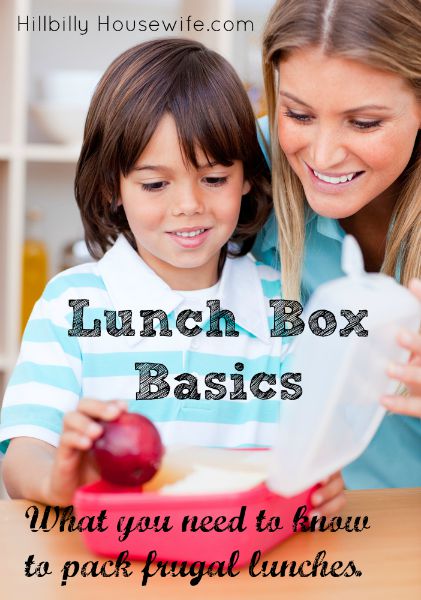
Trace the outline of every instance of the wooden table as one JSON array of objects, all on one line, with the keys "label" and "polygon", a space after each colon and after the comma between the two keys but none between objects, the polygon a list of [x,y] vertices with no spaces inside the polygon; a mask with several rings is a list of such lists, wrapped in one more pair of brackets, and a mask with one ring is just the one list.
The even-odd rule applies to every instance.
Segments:
[{"label": "wooden table", "polygon": [[[190,578],[152,577],[145,588],[140,585],[142,563],[132,563],[133,575],[127,578],[89,578],[75,577],[64,587],[60,586],[62,565],[68,560],[88,561],[99,559],[85,549],[79,533],[43,532],[31,532],[24,514],[31,501],[0,501],[0,597],[9,600],[49,600],[74,599],[123,600],[168,598],[172,600],[198,598],[224,600],[271,599],[320,600],[341,599],[365,600],[376,599],[421,600],[421,488],[359,491],[347,491],[347,505],[342,515],[368,515],[371,528],[360,532],[322,532],[297,534],[265,555],[266,560],[312,561],[320,550],[326,550],[326,559],[330,564],[341,559],[345,564],[352,560],[363,574],[359,577],[251,577],[246,568],[235,578],[204,577],[197,587],[189,585]],[[36,562],[49,561],[52,574],[44,577],[24,577],[24,564],[30,554],[34,554]]]}]

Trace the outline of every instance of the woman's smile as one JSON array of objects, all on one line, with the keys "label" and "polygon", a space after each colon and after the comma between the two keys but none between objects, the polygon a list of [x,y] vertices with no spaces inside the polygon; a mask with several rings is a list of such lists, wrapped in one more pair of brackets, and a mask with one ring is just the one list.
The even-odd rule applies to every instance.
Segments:
[{"label": "woman's smile", "polygon": [[314,211],[323,216],[341,219],[354,215],[374,200],[381,200],[404,170],[410,159],[420,122],[420,109],[413,91],[400,76],[343,57],[326,55],[318,48],[309,46],[292,52],[279,65],[279,94],[278,133],[280,145],[290,165],[301,181],[308,203]]},{"label": "woman's smile", "polygon": [[324,173],[317,171],[305,163],[309,177],[311,183],[315,189],[330,194],[342,193],[345,188],[353,187],[356,182],[364,175],[364,171],[345,171],[334,173],[330,172],[328,173]]}]

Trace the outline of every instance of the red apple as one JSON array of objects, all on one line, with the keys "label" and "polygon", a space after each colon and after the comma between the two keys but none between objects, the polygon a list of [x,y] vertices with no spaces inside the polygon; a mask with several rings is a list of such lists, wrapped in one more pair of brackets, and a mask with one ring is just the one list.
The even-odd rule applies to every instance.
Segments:
[{"label": "red apple", "polygon": [[119,418],[113,421],[100,421],[104,433],[93,443],[93,453],[102,477],[112,483],[125,486],[136,486],[144,483],[152,478],[159,468],[163,453],[163,447],[159,432],[155,426],[147,417],[132,413],[123,413]]}]

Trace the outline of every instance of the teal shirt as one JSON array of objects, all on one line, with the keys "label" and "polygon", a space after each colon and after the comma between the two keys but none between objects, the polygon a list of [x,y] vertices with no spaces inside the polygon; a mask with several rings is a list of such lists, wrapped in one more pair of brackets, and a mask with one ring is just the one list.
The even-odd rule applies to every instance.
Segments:
[{"label": "teal shirt", "polygon": [[[358,489],[392,487],[421,487],[421,419],[393,414],[387,414],[367,450],[355,461],[346,467],[343,472],[346,487],[350,489]],[[320,284],[343,275],[340,265],[343,240],[345,233],[337,220],[320,216],[309,209],[306,222],[306,233],[302,285],[302,293],[304,301]],[[252,252],[257,259],[269,265],[279,267],[279,259],[277,249],[277,229],[275,216],[273,211],[257,238]],[[264,118],[258,122],[265,139],[269,141],[268,119]]]}]

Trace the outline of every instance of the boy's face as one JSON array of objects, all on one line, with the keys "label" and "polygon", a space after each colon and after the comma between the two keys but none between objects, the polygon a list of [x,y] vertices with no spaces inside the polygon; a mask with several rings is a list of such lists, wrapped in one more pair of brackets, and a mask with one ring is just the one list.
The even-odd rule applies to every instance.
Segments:
[{"label": "boy's face", "polygon": [[242,162],[237,160],[229,167],[218,164],[210,166],[202,153],[196,153],[200,169],[184,163],[174,120],[170,115],[164,115],[153,136],[128,176],[120,178],[120,195],[119,204],[123,205],[130,228],[135,238],[139,255],[172,289],[189,290],[206,288],[216,283],[218,278],[218,262],[221,249],[231,236],[237,224],[242,198],[250,189],[249,183],[244,181]]}]

